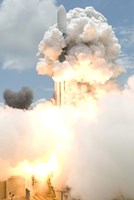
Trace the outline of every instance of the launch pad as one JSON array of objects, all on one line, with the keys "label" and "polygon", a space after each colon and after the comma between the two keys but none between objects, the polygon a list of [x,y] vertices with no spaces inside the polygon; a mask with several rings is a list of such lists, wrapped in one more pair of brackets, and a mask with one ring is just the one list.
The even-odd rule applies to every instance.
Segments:
[{"label": "launch pad", "polygon": [[72,199],[70,193],[70,188],[67,187],[61,190],[59,190],[53,187],[51,182],[51,178],[48,178],[47,181],[47,189],[43,190],[42,191],[38,190],[38,186],[39,182],[37,181],[36,180],[34,176],[31,179],[31,185],[32,187],[30,189],[26,187],[25,180],[23,177],[19,176],[11,176],[8,180],[4,181],[0,181],[0,200],[70,200]]}]

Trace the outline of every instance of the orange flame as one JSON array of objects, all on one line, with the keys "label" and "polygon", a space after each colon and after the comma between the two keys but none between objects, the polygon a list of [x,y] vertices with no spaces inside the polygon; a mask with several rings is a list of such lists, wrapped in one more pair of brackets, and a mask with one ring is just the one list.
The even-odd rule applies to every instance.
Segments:
[{"label": "orange flame", "polygon": [[27,178],[29,178],[34,175],[35,175],[37,179],[42,180],[46,179],[50,174],[56,173],[56,172],[58,169],[58,163],[55,155],[54,155],[47,161],[49,162],[45,162],[39,161],[38,160],[33,162],[33,163],[28,162],[30,161],[24,161],[18,164],[19,165],[15,168],[11,168],[11,174],[23,176]]}]

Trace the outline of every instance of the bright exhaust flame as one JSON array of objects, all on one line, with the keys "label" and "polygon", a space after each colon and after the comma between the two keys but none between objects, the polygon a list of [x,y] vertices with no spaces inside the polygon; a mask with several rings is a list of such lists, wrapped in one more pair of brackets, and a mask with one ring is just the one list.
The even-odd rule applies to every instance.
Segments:
[{"label": "bright exhaust flame", "polygon": [[58,171],[58,163],[56,157],[57,156],[52,156],[47,162],[35,161],[32,163],[31,163],[27,161],[25,161],[21,163],[19,163],[17,167],[13,168],[10,169],[10,173],[13,174],[22,176],[28,178],[32,178],[30,177],[35,176],[38,180],[42,181],[43,179],[43,181],[47,179],[49,175],[54,174]]}]

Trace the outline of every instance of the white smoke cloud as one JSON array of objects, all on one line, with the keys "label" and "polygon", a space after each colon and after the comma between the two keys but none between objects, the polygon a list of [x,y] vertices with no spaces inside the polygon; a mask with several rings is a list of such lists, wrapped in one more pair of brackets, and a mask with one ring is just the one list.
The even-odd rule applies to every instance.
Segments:
[{"label": "white smoke cloud", "polygon": [[55,5],[55,1],[51,0],[40,1],[38,0],[11,0],[13,1],[8,0],[4,0],[1,5],[0,10],[0,38],[2,38],[0,48],[0,54],[2,62],[2,67],[5,69],[16,69],[21,70],[35,66],[37,49],[37,46],[44,32],[50,25],[54,24],[56,16],[56,11],[57,9]]},{"label": "white smoke cloud", "polygon": [[134,113],[134,77],[130,77],[124,90],[107,94],[105,97],[98,101],[95,116],[92,116],[91,108],[84,110],[69,106],[64,106],[60,108],[50,105],[44,103],[44,106],[40,104],[36,106],[33,110],[25,111],[6,107],[6,108],[1,107],[0,124],[0,160],[1,166],[5,166],[1,172],[0,177],[3,178],[11,175],[9,169],[14,168],[19,163],[26,160],[32,161],[37,160],[44,159],[54,153],[59,159],[60,174],[52,179],[54,186],[58,188],[67,185],[72,188],[71,193],[73,197],[80,197],[84,200],[88,199],[99,200],[112,199],[122,194],[126,197],[134,198],[133,186],[134,182],[133,176],[134,160],[132,152],[134,151],[134,127],[133,123]]},{"label": "white smoke cloud", "polygon": [[[93,199],[97,200],[102,199],[112,199],[116,198],[121,195],[123,195],[127,198],[134,198],[133,185],[133,177],[132,173],[134,165],[134,161],[132,153],[134,150],[134,136],[133,132],[134,130],[133,121],[134,113],[133,115],[134,107],[134,90],[133,86],[134,82],[134,76],[128,79],[128,84],[124,90],[119,92],[108,95],[99,102],[99,111],[95,120],[93,121],[88,120],[87,116],[84,118],[80,116],[80,120],[76,122],[76,137],[75,144],[73,150],[70,171],[71,176],[69,177],[68,184],[72,186],[75,190],[71,192],[77,196],[79,196],[83,199]],[[90,115],[90,109],[88,114]]]},{"label": "white smoke cloud", "polygon": [[[84,9],[76,8],[68,12],[66,20],[66,33],[62,33],[56,24],[50,28],[45,34],[43,39],[39,45],[39,61],[37,64],[37,68],[38,74],[47,75],[53,78],[54,81],[58,82],[67,81],[69,90],[70,92],[67,98],[67,92],[65,97],[69,103],[75,99],[75,97],[78,102],[78,95],[81,99],[82,87],[86,88],[85,98],[90,96],[89,91],[94,90],[94,95],[97,99],[100,94],[100,90],[107,91],[107,85],[111,86],[111,81],[120,75],[124,71],[121,67],[117,62],[117,58],[119,54],[120,50],[120,46],[111,26],[107,22],[104,16],[98,12],[92,7],[88,7]],[[75,83],[75,90],[73,93],[73,86]]]},{"label": "white smoke cloud", "polygon": [[[63,36],[61,31],[58,28],[56,24],[45,33],[44,37],[39,46],[39,55],[41,56],[41,60],[37,65],[37,70],[39,74],[46,74],[54,77],[56,74],[54,70],[55,63],[59,58],[60,55],[64,48],[66,48],[66,55],[65,53],[66,60],[71,67],[74,72],[78,71],[79,73],[79,68],[84,67],[80,65],[82,65],[84,60],[85,66],[88,70],[86,74],[92,73],[92,70],[96,71],[100,71],[102,66],[105,71],[105,75],[109,77],[106,80],[114,77],[116,72],[118,73],[119,68],[115,62],[118,55],[120,51],[120,46],[111,26],[108,25],[106,20],[103,15],[94,10],[91,6],[84,9],[77,8],[70,11],[67,15],[67,20],[66,25],[67,23],[66,37]],[[86,82],[90,80],[92,81],[92,77],[87,78],[81,75],[82,68],[78,76],[75,72],[73,78],[78,80],[81,79]],[[61,66],[58,68],[62,70],[64,66],[64,61],[61,68]],[[91,63],[96,62],[96,65]]]}]

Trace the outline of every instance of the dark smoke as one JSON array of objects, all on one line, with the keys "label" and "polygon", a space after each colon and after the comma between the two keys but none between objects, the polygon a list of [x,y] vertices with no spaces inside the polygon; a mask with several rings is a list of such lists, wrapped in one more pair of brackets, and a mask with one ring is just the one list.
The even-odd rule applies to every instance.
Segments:
[{"label": "dark smoke", "polygon": [[3,96],[5,101],[5,105],[6,104],[11,107],[21,109],[28,109],[32,102],[33,98],[33,92],[27,87],[22,87],[20,91],[19,92],[15,92],[8,89],[4,91]]}]

